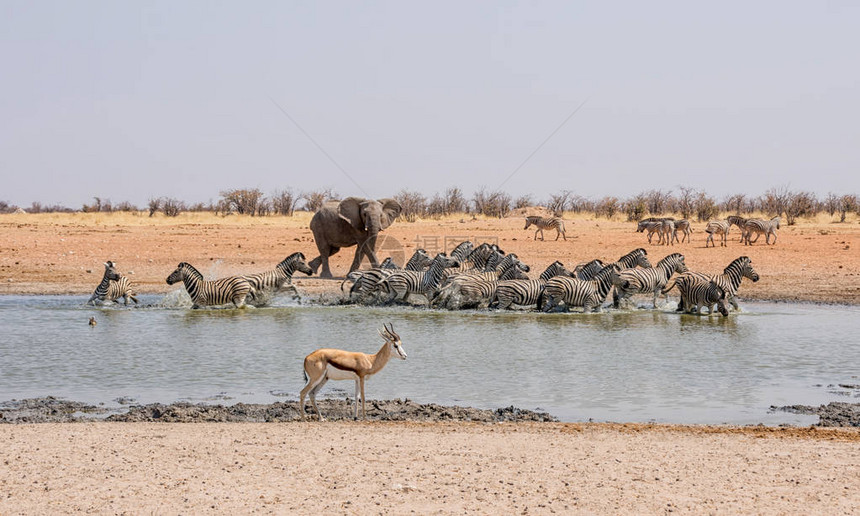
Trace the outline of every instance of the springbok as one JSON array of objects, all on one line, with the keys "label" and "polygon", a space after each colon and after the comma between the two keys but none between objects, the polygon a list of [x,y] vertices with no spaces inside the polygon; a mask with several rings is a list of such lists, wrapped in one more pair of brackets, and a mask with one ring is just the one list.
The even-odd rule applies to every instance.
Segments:
[{"label": "springbok", "polygon": [[307,382],[301,391],[299,407],[302,419],[306,420],[304,408],[305,397],[310,393],[310,401],[320,421],[324,420],[315,401],[315,396],[328,380],[355,380],[355,408],[354,419],[358,419],[358,397],[360,391],[362,410],[362,418],[366,419],[365,394],[365,379],[381,370],[387,363],[392,355],[392,349],[396,350],[398,358],[405,360],[407,355],[403,348],[400,337],[393,329],[393,323],[388,327],[384,326],[385,331],[377,330],[385,342],[376,354],[371,355],[359,352],[352,352],[336,349],[318,349],[307,356],[304,360],[304,371]]}]

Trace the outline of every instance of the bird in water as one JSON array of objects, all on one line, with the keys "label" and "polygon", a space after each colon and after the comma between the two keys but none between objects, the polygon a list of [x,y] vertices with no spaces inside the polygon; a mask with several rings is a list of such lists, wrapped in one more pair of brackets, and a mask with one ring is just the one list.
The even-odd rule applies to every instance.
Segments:
[{"label": "bird in water", "polygon": [[89,321],[89,325],[92,326],[96,326],[97,322],[95,318],[94,317],[90,317]]}]

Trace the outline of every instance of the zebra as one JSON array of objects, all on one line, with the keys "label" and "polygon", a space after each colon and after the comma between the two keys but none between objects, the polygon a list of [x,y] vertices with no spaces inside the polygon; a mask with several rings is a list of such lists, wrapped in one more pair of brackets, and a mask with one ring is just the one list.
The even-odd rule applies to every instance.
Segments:
[{"label": "zebra", "polygon": [[706,242],[706,249],[709,241],[715,248],[714,235],[716,234],[721,236],[721,247],[727,246],[727,238],[731,225],[731,223],[727,220],[713,220],[708,222],[705,231],[708,235]]},{"label": "zebra", "polygon": [[467,240],[460,243],[452,250],[450,254],[450,258],[454,259],[461,263],[465,262],[470,253],[474,250],[474,246],[473,242]]},{"label": "zebra", "polygon": [[516,279],[529,279],[523,272],[529,272],[530,268],[519,260],[516,254],[511,253],[505,256],[495,270],[480,272],[465,273],[449,278],[448,282],[438,290],[431,302],[431,306],[445,306],[450,309],[462,308],[466,305],[471,306],[475,304],[481,304],[481,300],[490,299],[495,290],[495,283],[501,280]]},{"label": "zebra", "polygon": [[631,269],[637,267],[648,268],[652,266],[647,257],[647,251],[643,248],[637,248],[621,257],[618,261],[614,263],[618,266],[619,270]]},{"label": "zebra", "polygon": [[166,279],[167,284],[171,285],[182,281],[193,303],[193,308],[199,308],[205,306],[214,306],[232,304],[239,308],[245,307],[247,296],[252,295],[252,288],[250,282],[241,276],[234,276],[211,281],[205,280],[200,272],[187,262],[181,262],[177,267]]},{"label": "zebra", "polygon": [[482,243],[470,251],[464,260],[457,260],[461,264],[455,268],[445,269],[440,286],[444,286],[454,279],[461,276],[477,272],[490,272],[496,270],[497,266],[504,260],[505,253],[496,244]]},{"label": "zebra", "polygon": [[555,229],[557,232],[556,242],[561,235],[566,242],[566,233],[563,219],[559,217],[551,217],[529,216],[524,219],[526,223],[524,229],[528,229],[533,224],[537,229],[534,236],[535,241],[539,232],[540,233],[542,242],[544,239],[543,229]]},{"label": "zebra", "polygon": [[306,261],[305,255],[299,251],[290,255],[276,265],[275,270],[241,276],[250,283],[252,289],[248,303],[257,306],[264,306],[271,297],[283,288],[293,292],[293,299],[299,300],[300,296],[297,289],[292,283],[292,277],[295,271],[299,271],[309,276],[314,273]]},{"label": "zebra", "polygon": [[[695,272],[687,272],[679,276],[676,280],[686,276],[691,276],[702,280],[713,281],[725,291],[727,300],[736,311],[739,307],[735,297],[743,278],[747,278],[755,282],[759,281],[760,277],[753,267],[749,256],[742,256],[735,259],[724,269],[723,274],[717,275],[711,275]],[[678,306],[677,311],[683,311],[686,305],[686,301],[682,291]],[[662,291],[665,295],[672,286],[668,286]]]},{"label": "zebra", "polygon": [[[766,237],[766,244],[770,245],[770,238],[773,234],[775,244],[777,239],[776,230],[780,228],[780,217],[777,216],[767,221],[760,219],[749,219],[744,225],[744,239],[745,245],[751,245],[757,241],[760,235],[764,234]],[[756,237],[755,240],[750,240],[752,233],[756,233]]]},{"label": "zebra", "polygon": [[661,229],[660,227],[661,235],[661,242],[665,245],[674,245],[675,228],[675,224],[674,220],[668,219],[664,219],[661,223]]},{"label": "zebra", "polygon": [[591,280],[598,272],[604,268],[605,264],[599,259],[595,259],[588,262],[584,262],[576,265],[571,276],[583,280]]},{"label": "zebra", "polygon": [[425,270],[430,264],[432,260],[424,249],[418,248],[413,254],[403,269],[398,268],[388,257],[378,268],[362,271],[355,271],[349,274],[342,284],[341,288],[343,289],[343,285],[348,279],[353,279],[354,283],[350,290],[349,295],[350,299],[354,302],[359,301],[364,302],[366,296],[374,292],[377,284],[382,280],[397,270],[418,271]]},{"label": "zebra", "polygon": [[115,264],[111,261],[104,262],[105,272],[101,281],[87,302],[87,304],[95,305],[96,301],[101,302],[114,302],[122,297],[126,306],[130,298],[136,305],[138,302],[129,279],[116,271]]},{"label": "zebra", "polygon": [[649,244],[652,243],[653,234],[656,233],[659,235],[658,244],[662,244],[663,237],[662,228],[662,221],[650,220],[644,220],[638,222],[637,228],[637,232],[641,232],[648,231],[647,235]]},{"label": "zebra", "polygon": [[673,288],[677,286],[685,303],[683,311],[686,313],[692,313],[695,306],[697,314],[703,315],[702,308],[707,305],[710,316],[714,313],[714,305],[716,304],[719,312],[724,316],[728,316],[728,310],[726,306],[727,291],[721,286],[717,282],[688,274],[685,274],[676,279],[672,286],[662,291],[666,293]]},{"label": "zebra", "polygon": [[672,253],[658,262],[655,267],[624,270],[614,276],[613,282],[615,287],[615,293],[613,299],[613,304],[615,308],[619,307],[621,301],[629,298],[635,293],[653,293],[653,305],[655,309],[658,294],[666,285],[672,274],[676,272],[680,273],[687,272],[687,267],[684,261],[684,256],[680,253]]},{"label": "zebra", "polygon": [[443,269],[460,266],[459,262],[450,258],[444,253],[438,253],[431,263],[428,271],[396,271],[377,283],[377,287],[387,292],[389,296],[385,303],[390,303],[396,300],[406,302],[411,294],[423,295],[429,301],[441,282]]},{"label": "zebra", "polygon": [[567,311],[572,307],[583,307],[584,312],[594,311],[599,312],[612,286],[613,279],[618,272],[618,265],[614,263],[606,266],[596,274],[592,280],[583,280],[562,276],[557,276],[548,280],[544,289],[538,300],[538,308],[547,313],[555,308],[563,302]]},{"label": "zebra", "polygon": [[737,226],[741,233],[741,236],[739,242],[744,242],[744,227],[748,219],[737,215],[730,215],[726,219],[730,226],[733,225]]},{"label": "zebra", "polygon": [[[686,219],[681,219],[674,222],[674,226],[673,237],[674,241],[677,241],[682,244],[685,240],[689,243],[691,242],[691,235],[693,231],[690,221]],[[679,231],[683,232],[683,236],[679,241],[677,235]]]},{"label": "zebra", "polygon": [[489,306],[501,309],[508,309],[513,305],[528,307],[536,304],[546,285],[547,281],[556,276],[569,277],[573,275],[560,261],[556,261],[547,267],[538,279],[531,280],[527,279],[500,281],[497,286],[493,299]]}]

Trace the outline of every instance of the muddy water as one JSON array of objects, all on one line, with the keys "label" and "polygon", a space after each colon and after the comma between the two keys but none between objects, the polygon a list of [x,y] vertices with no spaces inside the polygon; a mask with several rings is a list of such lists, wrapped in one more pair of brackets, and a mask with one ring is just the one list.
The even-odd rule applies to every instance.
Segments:
[{"label": "muddy water", "polygon": [[[409,355],[408,361],[393,361],[367,384],[369,399],[408,398],[418,402],[490,408],[510,406],[546,410],[563,421],[633,421],[638,422],[808,424],[816,417],[769,411],[770,406],[825,403],[831,401],[860,401],[860,347],[857,339],[860,311],[857,307],[746,303],[728,318],[678,315],[667,310],[610,311],[600,314],[554,314],[471,312],[452,313],[403,308],[279,306],[242,310],[189,310],[177,296],[142,296],[143,308],[85,307],[86,297],[44,296],[0,296],[0,401],[52,395],[90,403],[214,402],[231,404],[239,401],[261,403],[296,399],[303,384],[302,357],[320,346],[375,352],[381,342],[375,331],[384,322],[393,322]],[[330,382],[322,393],[342,398],[352,393],[352,382]],[[95,317],[97,326],[88,326],[89,317]]]}]

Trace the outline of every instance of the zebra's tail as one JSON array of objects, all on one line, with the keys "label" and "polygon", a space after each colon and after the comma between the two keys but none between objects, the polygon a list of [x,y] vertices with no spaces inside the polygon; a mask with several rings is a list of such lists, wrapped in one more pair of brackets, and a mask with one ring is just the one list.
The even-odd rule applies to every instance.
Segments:
[{"label": "zebra's tail", "polygon": [[672,290],[677,284],[676,278],[672,278],[668,284],[661,290],[661,294],[664,295],[668,294],[668,292]]}]

